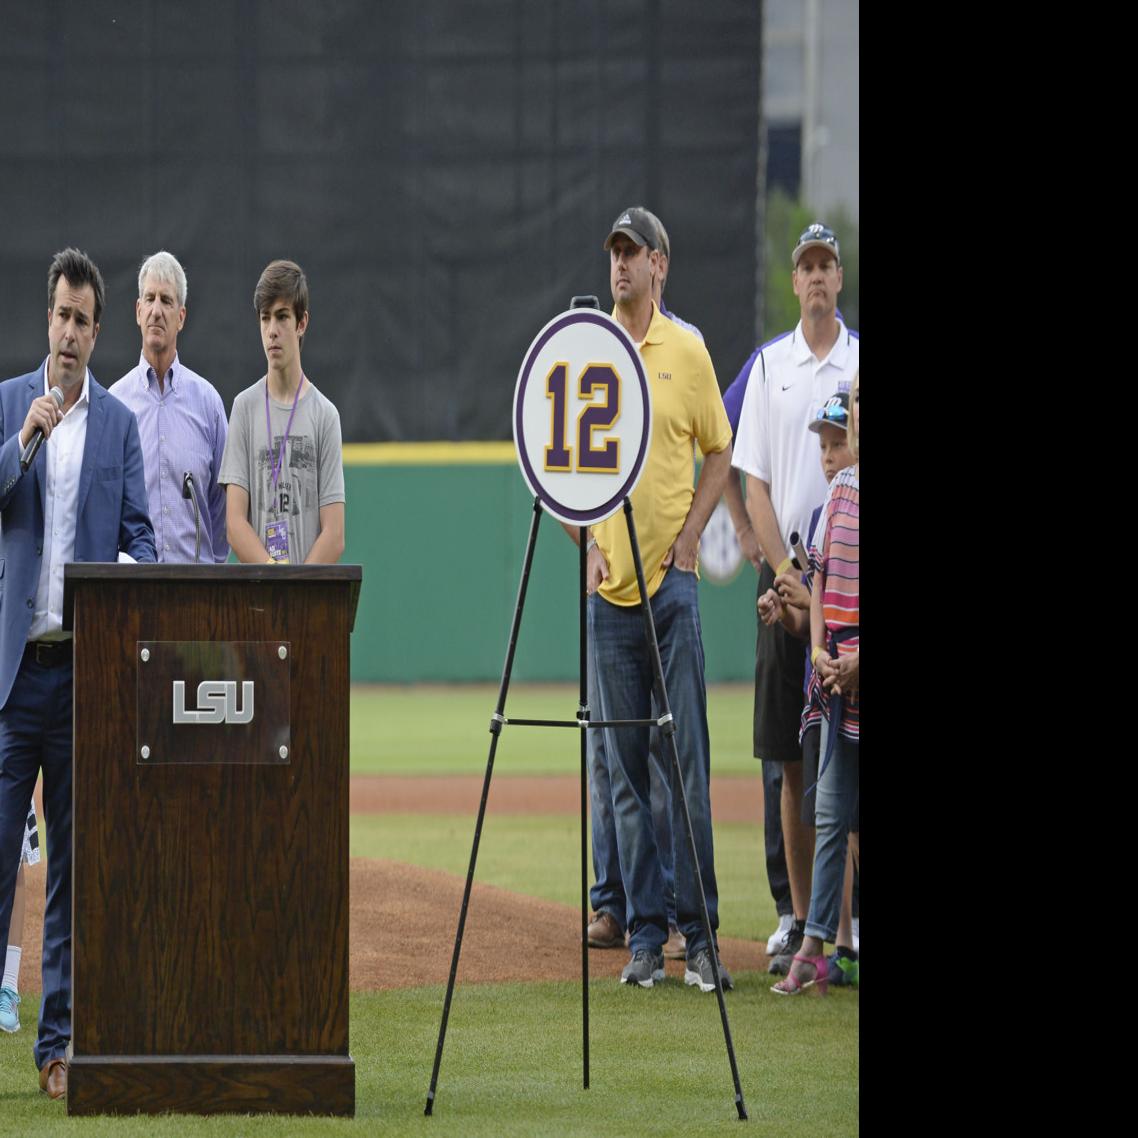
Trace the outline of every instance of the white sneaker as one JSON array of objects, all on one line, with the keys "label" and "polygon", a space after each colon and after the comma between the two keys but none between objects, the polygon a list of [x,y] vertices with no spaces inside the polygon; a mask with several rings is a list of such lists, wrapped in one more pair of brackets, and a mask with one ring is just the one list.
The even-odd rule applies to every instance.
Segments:
[{"label": "white sneaker", "polygon": [[772,957],[783,951],[787,945],[790,932],[793,926],[794,920],[793,914],[780,915],[778,928],[772,933],[767,942],[766,949],[767,955]]},{"label": "white sneaker", "polygon": [[851,920],[852,928],[852,946],[855,953],[859,953],[860,935],[859,937],[860,930],[859,926],[861,921],[856,917]]}]

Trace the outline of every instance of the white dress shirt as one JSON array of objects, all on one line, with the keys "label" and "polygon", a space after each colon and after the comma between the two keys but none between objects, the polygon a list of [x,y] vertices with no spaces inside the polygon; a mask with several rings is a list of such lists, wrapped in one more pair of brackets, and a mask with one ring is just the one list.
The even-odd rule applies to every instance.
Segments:
[{"label": "white dress shirt", "polygon": [[[90,370],[85,375],[80,396],[43,444],[46,491],[43,553],[35,600],[35,610],[29,634],[29,641],[67,639],[72,633],[62,631],[63,586],[64,565],[73,561],[77,519],[77,501],[88,419]],[[44,394],[48,393],[47,367]]]}]

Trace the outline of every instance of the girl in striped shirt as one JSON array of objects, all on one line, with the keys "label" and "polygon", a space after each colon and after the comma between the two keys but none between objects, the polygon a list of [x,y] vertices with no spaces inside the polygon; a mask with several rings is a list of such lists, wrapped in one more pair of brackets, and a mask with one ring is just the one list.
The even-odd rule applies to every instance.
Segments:
[{"label": "girl in striped shirt", "polygon": [[[816,803],[816,840],[812,895],[801,953],[795,955],[788,977],[771,987],[778,994],[796,994],[816,984],[825,994],[829,967],[823,953],[824,943],[835,939],[838,927],[849,823],[859,802],[859,516],[860,508],[859,411],[860,372],[850,390],[849,444],[856,463],[838,473],[829,488],[809,557],[815,574],[811,603],[811,659],[829,699],[823,699],[822,756]],[[859,834],[848,834],[855,861],[859,866]]]}]

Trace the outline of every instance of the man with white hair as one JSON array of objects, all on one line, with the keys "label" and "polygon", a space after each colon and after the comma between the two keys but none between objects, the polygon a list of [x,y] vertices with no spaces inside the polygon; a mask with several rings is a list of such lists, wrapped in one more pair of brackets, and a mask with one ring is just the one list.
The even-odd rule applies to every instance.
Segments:
[{"label": "man with white hair", "polygon": [[142,333],[142,351],[138,365],[110,387],[110,392],[136,414],[144,457],[148,503],[160,562],[187,562],[224,563],[230,554],[226,533],[226,495],[218,479],[227,436],[227,422],[222,399],[212,384],[183,365],[177,354],[177,339],[186,319],[187,282],[183,267],[171,253],[162,250],[143,260],[139,273],[136,319]]}]

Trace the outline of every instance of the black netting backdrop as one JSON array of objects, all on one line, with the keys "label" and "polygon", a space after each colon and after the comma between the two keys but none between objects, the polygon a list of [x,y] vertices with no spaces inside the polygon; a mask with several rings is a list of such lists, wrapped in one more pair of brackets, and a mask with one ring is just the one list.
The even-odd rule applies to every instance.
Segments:
[{"label": "black netting backdrop", "polygon": [[513,385],[524,351],[539,328],[577,293],[596,293],[609,308],[608,263],[600,245],[618,211],[645,203],[662,217],[674,242],[668,305],[702,328],[724,386],[754,346],[755,222],[761,4],[748,0],[701,5],[679,0],[484,0],[377,3],[355,0],[223,0],[182,4],[153,0],[40,0],[3,4],[0,60],[0,376],[27,372],[46,355],[46,273],[52,253],[70,243],[88,251],[103,271],[109,294],[91,370],[108,385],[137,362],[140,340],[134,317],[137,267],[143,255],[165,247],[181,258],[189,278],[188,320],[178,345],[184,362],[214,381],[226,403],[265,371],[251,293],[262,267],[276,256],[296,259],[310,278],[311,315],[305,370],[340,408],[346,441],[508,438]]}]

